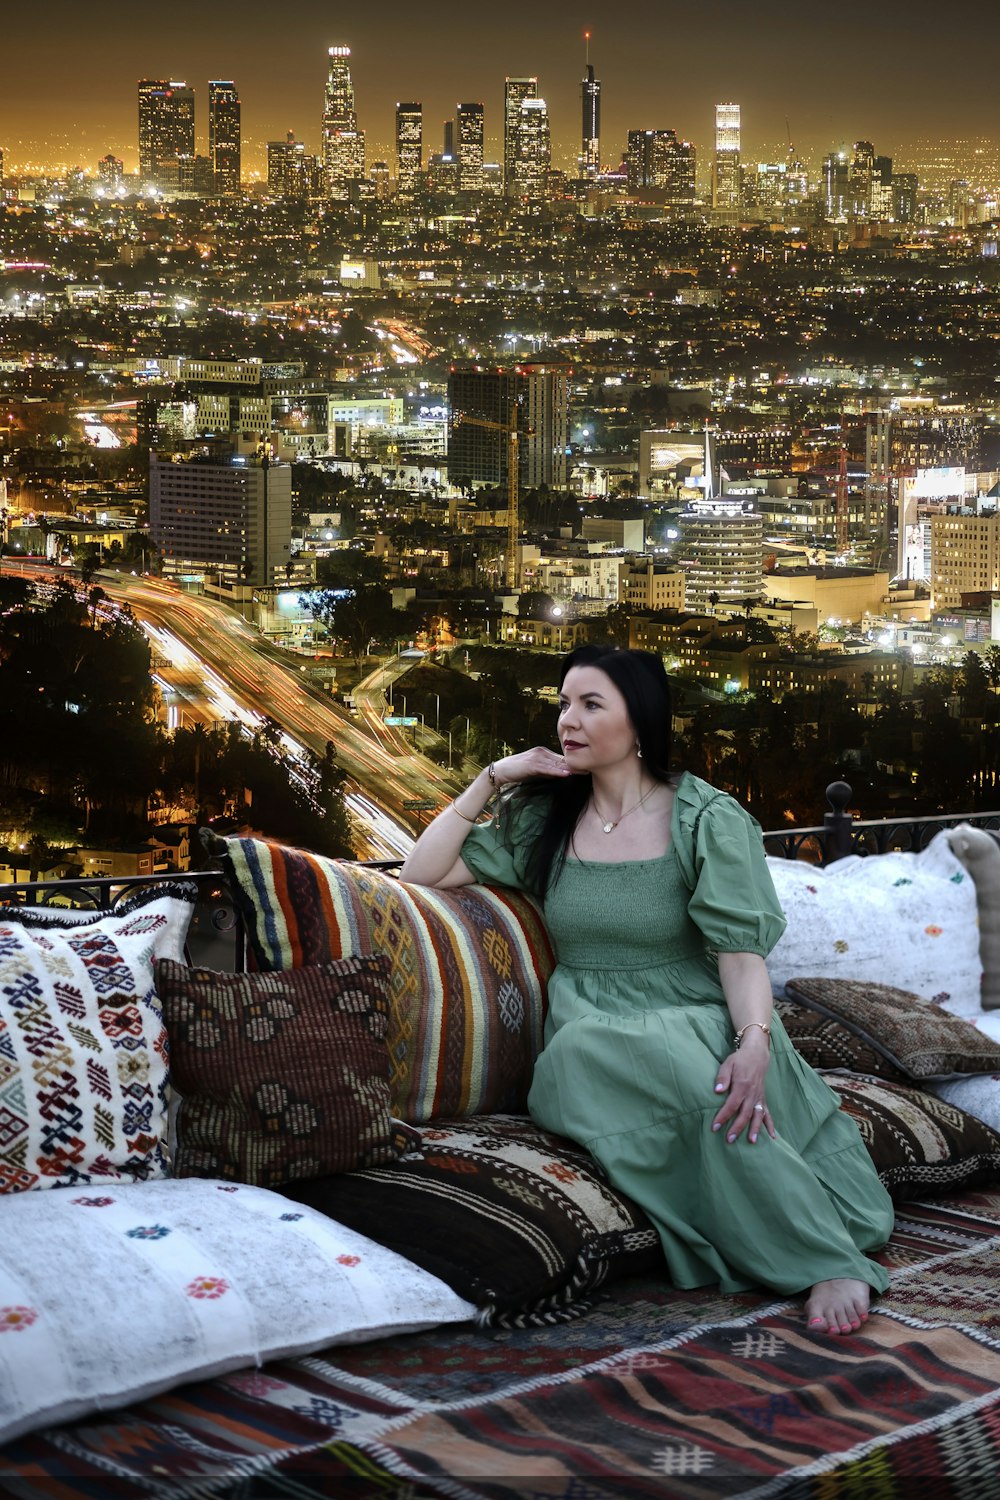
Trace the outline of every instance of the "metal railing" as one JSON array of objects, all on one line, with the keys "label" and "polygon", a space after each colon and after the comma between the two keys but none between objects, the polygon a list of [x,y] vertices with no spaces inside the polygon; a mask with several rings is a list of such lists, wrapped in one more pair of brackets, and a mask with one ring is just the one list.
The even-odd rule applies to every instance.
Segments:
[{"label": "metal railing", "polygon": [[[182,883],[195,884],[199,890],[186,945],[188,960],[198,966],[239,971],[246,966],[246,932],[218,863],[225,842],[209,830],[200,831],[204,851],[215,867],[196,871],[127,877],[82,877],[74,879],[0,884],[0,904],[61,907],[86,912],[110,912],[136,890]],[[826,787],[829,809],[820,825],[763,832],[766,853],[825,866],[847,855],[867,856],[897,850],[916,852],[924,848],[939,830],[966,822],[990,832],[1000,841],[1000,812],[857,821],[847,810],[853,789],[841,780]],[[403,861],[356,861],[367,868],[394,873]]]}]

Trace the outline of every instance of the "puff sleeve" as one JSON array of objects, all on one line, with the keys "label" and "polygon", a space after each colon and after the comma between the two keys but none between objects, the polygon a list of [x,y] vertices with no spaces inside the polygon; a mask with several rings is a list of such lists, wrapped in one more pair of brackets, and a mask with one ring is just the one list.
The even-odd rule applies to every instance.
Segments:
[{"label": "puff sleeve", "polygon": [[517,889],[530,889],[526,871],[534,842],[544,819],[544,807],[535,802],[520,803],[498,830],[495,820],[471,827],[460,851],[460,856],[479,884],[501,885]]},{"label": "puff sleeve", "polygon": [[703,933],[710,948],[717,952],[751,952],[763,957],[769,953],[783,933],[787,923],[767,867],[759,824],[730,796],[720,793],[704,805],[693,827],[693,887],[688,909],[690,917]]}]

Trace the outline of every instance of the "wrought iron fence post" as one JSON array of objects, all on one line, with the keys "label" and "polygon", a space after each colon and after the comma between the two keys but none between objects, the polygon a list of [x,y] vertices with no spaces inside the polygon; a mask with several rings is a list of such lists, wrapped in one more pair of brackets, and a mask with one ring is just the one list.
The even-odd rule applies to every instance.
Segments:
[{"label": "wrought iron fence post", "polygon": [[826,797],[832,811],[824,814],[824,829],[825,863],[829,864],[852,853],[853,833],[853,820],[846,810],[852,795],[852,788],[845,781],[836,781],[826,787]]}]

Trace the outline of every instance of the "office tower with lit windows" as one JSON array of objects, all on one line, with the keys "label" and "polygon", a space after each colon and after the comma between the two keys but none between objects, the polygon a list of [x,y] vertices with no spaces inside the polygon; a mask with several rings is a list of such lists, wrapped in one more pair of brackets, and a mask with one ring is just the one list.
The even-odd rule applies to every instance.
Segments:
[{"label": "office tower with lit windows", "polygon": [[873,144],[868,141],[855,141],[849,168],[849,180],[848,196],[849,212],[855,217],[868,217],[871,209],[871,195],[875,156]]},{"label": "office tower with lit windows", "polygon": [[626,159],[627,186],[631,192],[652,188],[663,195],[664,201],[679,205],[693,205],[695,198],[695,149],[692,143],[679,140],[672,129],[630,130],[627,136]]},{"label": "office tower with lit windows", "polygon": [[505,81],[504,108],[504,156],[503,161],[504,191],[513,197],[515,170],[521,121],[521,104],[525,99],[537,97],[537,77],[507,77]]},{"label": "office tower with lit windows", "polygon": [[601,106],[601,82],[595,78],[593,66],[589,63],[589,48],[590,34],[586,32],[587,56],[584,79],[581,84],[582,124],[580,165],[582,178],[596,182],[600,174],[600,128]]},{"label": "office tower with lit windows", "polygon": [[851,182],[851,163],[846,151],[840,150],[829,154],[823,159],[822,168],[823,199],[826,218],[832,220],[846,219],[850,204]]},{"label": "office tower with lit windows", "polygon": [[270,588],[286,584],[286,567],[291,559],[291,469],[288,464],[228,457],[207,461],[201,458],[179,463],[153,453],[150,464],[150,534],[162,556],[165,575],[198,572],[214,581]]},{"label": "office tower with lit windows", "polygon": [[234,81],[215,80],[208,83],[208,118],[209,150],[216,192],[230,197],[239,193],[241,182],[241,102]]},{"label": "office tower with lit windows", "polygon": [[181,162],[192,161],[195,155],[195,93],[182,81],[145,79],[138,83],[138,123],[141,186],[177,187]]},{"label": "office tower with lit windows", "polygon": [[294,132],[288,131],[285,141],[271,141],[267,142],[268,186],[271,191],[289,199],[304,199],[319,195],[321,171],[316,155],[307,153],[304,142],[296,140]]},{"label": "office tower with lit windows", "polygon": [[899,223],[912,223],[916,221],[917,210],[918,179],[916,174],[904,173],[894,173],[891,178],[892,198],[893,202],[892,217]]},{"label": "office tower with lit windows", "polygon": [[353,85],[349,63],[351,48],[344,46],[333,46],[328,49],[328,72],[322,130],[323,158],[326,192],[331,199],[344,200],[350,196],[351,185],[364,178],[365,162],[365,133],[358,129]]},{"label": "office tower with lit windows", "polygon": [[[555,364],[527,363],[508,370],[473,366],[453,368],[448,381],[449,427],[449,473],[477,483],[499,485],[506,482],[510,440],[507,433],[515,405],[519,410],[519,480],[521,491],[544,484],[555,489],[564,489],[567,480],[566,451],[568,444],[569,368]],[[480,418],[497,425],[484,427],[470,420],[455,420],[460,414],[470,418]]]},{"label": "office tower with lit windows", "polygon": [[724,103],[716,105],[715,116],[715,146],[712,183],[712,206],[716,209],[733,212],[740,208],[741,121],[741,108],[737,103]]},{"label": "office tower with lit windows", "polygon": [[547,179],[551,164],[551,145],[547,101],[537,97],[526,97],[521,101],[516,137],[511,196],[522,202],[538,203],[545,199],[547,191]]},{"label": "office tower with lit windows", "polygon": [[469,102],[456,105],[455,126],[455,146],[459,167],[459,185],[462,192],[481,192],[483,188],[484,160],[484,108],[482,103]]},{"label": "office tower with lit windows", "polygon": [[453,118],[443,121],[442,144],[442,156],[455,161],[456,156],[455,147],[455,122]]},{"label": "office tower with lit windows", "polygon": [[395,116],[395,132],[397,171],[397,184],[400,192],[411,194],[416,191],[420,174],[423,168],[422,104],[418,102],[397,102]]},{"label": "office tower with lit windows", "polygon": [[[122,160],[117,158],[113,153],[109,153],[98,162],[98,175],[101,186],[105,193],[115,193],[123,183],[124,165]],[[2,168],[2,154],[0,154],[0,168]],[[2,179],[2,171],[0,171],[0,179]]]}]

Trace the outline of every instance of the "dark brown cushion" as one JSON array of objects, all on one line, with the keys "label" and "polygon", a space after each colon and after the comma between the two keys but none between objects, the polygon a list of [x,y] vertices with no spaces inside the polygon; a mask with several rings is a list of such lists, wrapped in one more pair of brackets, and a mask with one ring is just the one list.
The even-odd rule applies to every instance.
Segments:
[{"label": "dark brown cushion", "polygon": [[794,1047],[812,1067],[818,1070],[836,1070],[881,1077],[906,1084],[909,1076],[895,1066],[880,1052],[838,1020],[789,999],[775,999],[774,1009]]},{"label": "dark brown cushion", "polygon": [[950,1193],[962,1188],[996,1180],[1000,1172],[1000,1136],[986,1124],[932,1094],[879,1079],[830,1072],[823,1075],[840,1100],[841,1108],[854,1119],[881,1179],[895,1200]]},{"label": "dark brown cushion", "polygon": [[406,1257],[478,1306],[478,1322],[506,1327],[553,1323],[577,1316],[588,1307],[595,1291],[610,1279],[663,1265],[659,1237],[640,1208],[611,1184],[585,1148],[544,1131],[528,1118],[497,1115],[488,1118],[442,1121],[420,1129],[420,1148],[387,1166],[287,1186],[285,1195],[314,1208]]},{"label": "dark brown cushion", "polygon": [[910,1078],[921,1081],[1000,1071],[1000,1045],[967,1021],[943,1011],[920,996],[886,985],[851,979],[797,978],[786,981],[785,989],[788,997],[841,1024],[892,1066]]},{"label": "dark brown cushion", "polygon": [[389,1091],[387,958],[356,957],[278,973],[232,974],[188,967],[174,961],[160,961],[154,973],[169,1036],[171,1080],[181,1097],[174,1171],[176,1176],[215,1177],[267,1187],[390,1161],[400,1153],[390,1119]]}]

